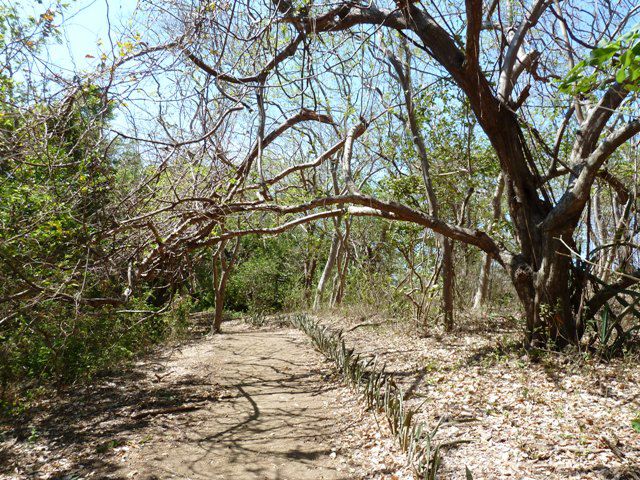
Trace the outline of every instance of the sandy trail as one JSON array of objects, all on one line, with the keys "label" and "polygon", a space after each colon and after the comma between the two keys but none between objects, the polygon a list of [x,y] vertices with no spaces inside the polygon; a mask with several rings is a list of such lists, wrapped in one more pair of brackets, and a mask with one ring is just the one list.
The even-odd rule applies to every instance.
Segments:
[{"label": "sandy trail", "polygon": [[378,424],[375,415],[364,410],[357,394],[341,384],[329,363],[313,349],[310,340],[298,330],[269,327],[256,330],[241,322],[229,322],[224,325],[226,333],[212,337],[194,333],[192,339],[184,343],[160,348],[120,371],[114,371],[90,383],[72,386],[41,400],[12,423],[0,426],[0,480],[187,479],[291,479],[407,479],[411,476],[384,423]]},{"label": "sandy trail", "polygon": [[248,330],[240,324],[227,326],[227,333],[187,346],[166,360],[162,381],[177,385],[188,383],[206,389],[213,385],[225,392],[219,400],[208,402],[200,409],[193,412],[157,416],[137,435],[144,440],[139,448],[130,448],[121,460],[118,474],[124,477],[148,479],[161,478],[208,479],[332,479],[355,478],[348,458],[335,453],[345,438],[350,417],[337,399],[336,384],[323,378],[321,356],[310,347],[308,339],[297,330]]}]

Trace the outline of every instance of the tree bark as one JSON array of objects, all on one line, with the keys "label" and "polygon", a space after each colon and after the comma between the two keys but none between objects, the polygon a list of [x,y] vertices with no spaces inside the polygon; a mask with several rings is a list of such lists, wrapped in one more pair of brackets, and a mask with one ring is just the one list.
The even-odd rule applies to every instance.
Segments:
[{"label": "tree bark", "polygon": [[340,244],[340,235],[338,231],[339,225],[340,224],[336,223],[335,229],[332,239],[330,250],[322,273],[317,286],[313,305],[313,309],[315,310],[319,309],[322,303],[324,291],[328,280],[335,264]]},{"label": "tree bark", "polygon": [[214,316],[211,329],[213,334],[221,333],[221,326],[223,318],[226,288],[230,274],[232,270],[236,260],[240,245],[240,236],[235,241],[233,249],[229,252],[225,251],[226,241],[221,242],[217,250],[213,256],[212,274],[213,278],[214,298],[215,303],[214,310]]},{"label": "tree bark", "polygon": [[212,333],[221,333],[221,326],[223,318],[224,307],[225,291],[224,292],[225,285],[222,285],[215,293],[215,306],[213,323],[212,328]]},{"label": "tree bark", "polygon": [[483,260],[479,275],[478,287],[475,293],[472,309],[476,310],[480,309],[485,303],[488,295],[488,291],[491,269],[492,260],[491,256],[484,254]]},{"label": "tree bark", "polygon": [[[582,333],[578,331],[575,314],[577,310],[574,300],[575,290],[582,290],[582,286],[571,262],[571,254],[565,243],[574,248],[571,237],[559,238],[546,238],[543,247],[543,256],[540,267],[536,273],[535,284],[535,310],[536,316],[534,320],[534,337],[539,343],[547,338],[544,333],[548,333],[548,339],[555,343],[557,347],[562,347],[569,343],[577,343]],[[542,331],[536,334],[536,328]]]},{"label": "tree bark", "polygon": [[304,296],[305,304],[308,305],[311,303],[311,299],[312,287],[314,277],[317,266],[317,259],[314,254],[313,258],[305,260],[304,269]]},{"label": "tree bark", "polygon": [[350,257],[349,246],[348,242],[350,232],[351,220],[347,219],[345,222],[344,232],[341,233],[337,257],[336,275],[334,281],[331,299],[331,307],[341,304],[346,286],[346,280]]},{"label": "tree bark", "polygon": [[[479,276],[478,287],[474,296],[473,309],[477,310],[485,303],[487,296],[491,269],[492,259],[491,255],[485,253]],[[500,175],[492,201],[492,207],[493,213],[492,222],[490,228],[493,228],[500,219],[501,215],[501,204],[502,194],[504,190],[504,180],[502,175]]]},{"label": "tree bark", "polygon": [[453,329],[454,323],[454,295],[455,281],[454,256],[454,244],[452,240],[444,236],[442,240],[443,256],[442,276],[443,280],[442,303],[445,330],[449,332]]}]

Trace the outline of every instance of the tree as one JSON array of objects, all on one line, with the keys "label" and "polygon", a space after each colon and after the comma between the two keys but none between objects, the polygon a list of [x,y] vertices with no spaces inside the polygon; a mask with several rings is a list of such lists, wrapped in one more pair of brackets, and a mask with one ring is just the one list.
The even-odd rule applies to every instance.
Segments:
[{"label": "tree", "polygon": [[226,250],[227,245],[227,241],[220,242],[217,246],[212,256],[212,283],[215,294],[215,308],[212,326],[212,333],[220,333],[223,318],[226,287],[237,257],[240,246],[240,237],[237,237],[231,248]]},{"label": "tree", "polygon": [[[488,292],[491,267],[493,260],[490,254],[485,254],[479,276],[477,289],[474,296],[473,307],[474,309],[478,309],[485,303]],[[496,223],[500,221],[502,214],[501,207],[502,197],[504,189],[504,182],[502,176],[500,176],[492,199],[492,211],[493,215],[491,227]]]},{"label": "tree", "polygon": [[[550,339],[560,346],[581,341],[587,321],[622,290],[638,283],[640,275],[633,262],[613,266],[617,280],[602,287],[581,257],[591,228],[583,219],[595,185],[605,185],[630,198],[632,189],[605,166],[640,129],[637,116],[638,42],[630,28],[638,13],[625,1],[591,16],[578,4],[538,0],[513,7],[513,15],[503,15],[501,2],[466,1],[464,6],[401,1],[383,7],[371,2],[338,2],[330,5],[276,1],[191,8],[178,2],[172,26],[181,25],[180,34],[153,48],[143,43],[131,56],[131,62],[169,51],[186,64],[190,75],[208,93],[220,97],[217,114],[220,122],[239,111],[236,125],[242,125],[247,150],[237,161],[224,161],[228,184],[214,197],[181,200],[181,207],[193,205],[190,220],[166,240],[164,253],[155,248],[139,263],[139,272],[150,271],[168,252],[202,248],[230,238],[251,234],[276,234],[307,222],[344,216],[371,216],[416,223],[451,241],[476,246],[507,271],[527,317],[527,345],[538,345]],[[411,44],[415,64],[409,67],[425,85],[432,78],[445,78],[461,93],[497,160],[512,236],[504,242],[490,232],[491,216],[473,228],[438,213],[436,198],[416,206],[385,200],[370,194],[381,170],[394,168],[375,150],[376,136],[389,135],[395,126],[394,88],[386,72],[387,58],[379,53],[381,44]],[[328,184],[310,194],[297,187],[302,176],[317,171],[338,155],[340,159],[339,194]],[[245,228],[212,235],[213,230],[228,215],[243,216]],[[252,224],[251,217],[260,211],[286,219],[283,223],[268,227]],[[324,149],[308,162],[266,152],[286,149],[307,158],[320,147]],[[569,72],[566,65],[589,55],[597,59]],[[476,171],[475,180],[496,186],[498,179]],[[410,113],[412,95],[402,101]],[[435,180],[423,176],[426,191]],[[420,142],[420,131],[413,128],[414,141]],[[552,81],[564,78],[562,91]],[[208,141],[206,135],[188,142]],[[169,147],[183,144],[170,139]]]}]

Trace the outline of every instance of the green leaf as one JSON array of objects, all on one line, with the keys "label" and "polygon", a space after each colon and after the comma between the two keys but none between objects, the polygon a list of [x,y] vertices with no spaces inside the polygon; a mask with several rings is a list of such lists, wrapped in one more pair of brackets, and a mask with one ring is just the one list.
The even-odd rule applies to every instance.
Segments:
[{"label": "green leaf", "polygon": [[613,57],[619,50],[620,46],[618,42],[608,45],[604,47],[593,49],[590,55],[591,59],[589,63],[594,66],[600,65]]},{"label": "green leaf", "polygon": [[637,86],[629,83],[635,81],[638,77],[634,77],[636,69],[640,67],[640,23],[610,43],[601,45],[591,51],[588,58],[582,61],[569,71],[559,83],[559,92],[575,95],[581,93],[588,93],[603,87],[606,83],[606,79],[613,75],[618,83],[624,83],[627,90],[636,90]]},{"label": "green leaf", "polygon": [[640,413],[636,418],[632,420],[631,425],[634,430],[639,433],[640,433]]}]

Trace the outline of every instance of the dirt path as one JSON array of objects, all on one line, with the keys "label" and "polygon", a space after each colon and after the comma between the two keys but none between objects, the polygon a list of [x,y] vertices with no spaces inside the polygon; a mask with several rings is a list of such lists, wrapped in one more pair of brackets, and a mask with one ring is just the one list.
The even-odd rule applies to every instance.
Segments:
[{"label": "dirt path", "polygon": [[312,349],[307,338],[296,330],[251,330],[236,324],[227,327],[227,333],[187,347],[167,360],[164,374],[175,385],[187,383],[223,388],[219,400],[202,404],[203,408],[193,412],[157,417],[148,427],[137,434],[146,440],[139,448],[129,448],[123,456],[118,474],[124,477],[148,479],[162,478],[215,479],[339,479],[373,477],[373,472],[364,473],[344,448],[353,446],[354,409],[339,398],[344,389],[327,377],[328,368],[319,354]]},{"label": "dirt path", "polygon": [[14,424],[0,429],[0,479],[243,479],[411,479],[388,432],[381,434],[374,417],[363,409],[355,394],[333,377],[331,365],[313,349],[308,338],[295,329],[252,329],[241,323],[228,323],[224,335],[200,338],[178,347],[163,349],[139,361],[131,368],[90,385],[72,388],[56,396],[44,399]]},{"label": "dirt path", "polygon": [[[289,330],[259,331],[239,331],[237,325],[232,332],[215,337],[209,342],[200,342],[185,349],[168,360],[166,373],[176,384],[185,381],[206,385],[219,384],[226,390],[222,399],[193,412],[175,416],[168,428],[163,428],[164,419],[157,417],[158,423],[142,434],[151,437],[139,448],[131,449],[120,472],[124,476],[137,474],[143,478],[240,479],[325,479],[349,478],[349,464],[335,453],[346,426],[340,419],[344,413],[336,401],[335,385],[325,381],[317,370],[319,359],[298,332]],[[167,433],[159,435],[158,426]]]}]

